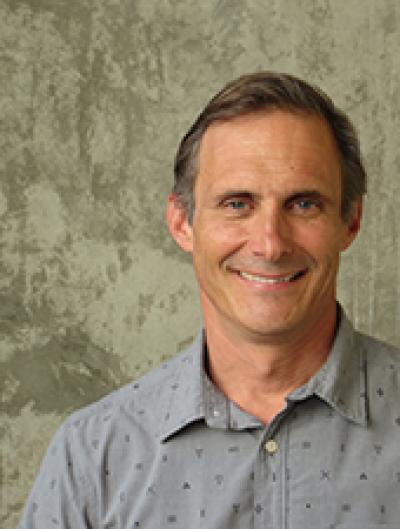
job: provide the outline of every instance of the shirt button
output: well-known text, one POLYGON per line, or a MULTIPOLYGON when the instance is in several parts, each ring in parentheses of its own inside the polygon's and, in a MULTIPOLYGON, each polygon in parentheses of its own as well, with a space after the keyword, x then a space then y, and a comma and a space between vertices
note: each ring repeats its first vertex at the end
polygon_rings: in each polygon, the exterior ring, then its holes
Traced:
POLYGON ((276 453, 276 452, 278 449, 278 445, 276 441, 272 439, 271 439, 267 441, 266 442, 264 446, 264 447, 267 453, 272 454, 276 453))

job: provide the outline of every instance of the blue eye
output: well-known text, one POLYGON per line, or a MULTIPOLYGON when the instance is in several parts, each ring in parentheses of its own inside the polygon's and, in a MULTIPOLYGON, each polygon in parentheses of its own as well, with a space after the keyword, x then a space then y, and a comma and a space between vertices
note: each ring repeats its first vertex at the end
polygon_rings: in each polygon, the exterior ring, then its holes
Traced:
POLYGON ((317 205, 315 200, 308 199, 304 199, 297 202, 298 207, 299 207, 302 209, 309 209, 314 206, 318 206, 317 205))
POLYGON ((298 198, 292 201, 294 202, 289 203, 289 208, 295 213, 306 215, 314 215, 321 211, 323 205, 321 201, 317 199, 313 198, 298 198))
POLYGON ((244 201, 238 200, 231 200, 227 202, 226 206, 232 209, 236 210, 240 210, 245 208, 246 207, 246 203, 244 201))

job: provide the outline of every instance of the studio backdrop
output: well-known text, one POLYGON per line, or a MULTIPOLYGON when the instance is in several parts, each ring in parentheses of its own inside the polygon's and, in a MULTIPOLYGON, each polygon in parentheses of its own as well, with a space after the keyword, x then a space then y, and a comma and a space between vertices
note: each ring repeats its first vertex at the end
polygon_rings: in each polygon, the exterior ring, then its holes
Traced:
POLYGON ((168 235, 164 222, 165 198, 172 185, 173 158, 180 138, 207 100, 230 79, 254 70, 269 69, 292 73, 322 87, 351 116, 359 132, 369 179, 362 232, 356 244, 343 257, 338 296, 357 327, 400 346, 400 63, 400 6, 396 0, 125 0, 0 0, 0 309, 1 469, 0 527, 14 529, 47 444, 65 416, 127 382, 181 350, 193 339, 201 324, 195 283, 189 258, 180 253, 168 235))

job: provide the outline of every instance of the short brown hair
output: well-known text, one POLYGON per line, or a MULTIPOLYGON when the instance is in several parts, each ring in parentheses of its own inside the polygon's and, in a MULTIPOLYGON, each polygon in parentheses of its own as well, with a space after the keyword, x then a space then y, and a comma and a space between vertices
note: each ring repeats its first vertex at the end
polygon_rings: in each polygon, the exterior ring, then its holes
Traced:
POLYGON ((178 195, 191 220, 194 212, 194 187, 198 169, 198 157, 201 140, 207 128, 213 123, 220 121, 228 121, 240 116, 257 112, 280 110, 286 110, 290 112, 300 112, 313 113, 320 116, 328 123, 340 153, 342 170, 342 193, 341 214, 344 221, 348 220, 353 202, 366 192, 366 174, 361 157, 358 137, 355 129, 349 117, 334 105, 333 101, 321 90, 292 75, 265 71, 242 76, 230 82, 210 100, 181 141, 175 158, 174 171, 175 178, 173 192, 178 195))

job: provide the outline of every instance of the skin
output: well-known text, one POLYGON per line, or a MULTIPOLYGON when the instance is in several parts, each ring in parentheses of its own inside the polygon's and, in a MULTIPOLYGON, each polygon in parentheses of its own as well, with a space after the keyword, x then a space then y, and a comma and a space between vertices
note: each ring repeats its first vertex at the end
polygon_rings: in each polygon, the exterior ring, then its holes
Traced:
POLYGON ((350 220, 346 224, 340 216, 341 192, 341 175, 339 154, 328 125, 319 117, 311 114, 275 111, 248 115, 211 125, 203 136, 199 157, 199 171, 194 189, 195 213, 191 224, 177 197, 171 194, 168 201, 167 218, 170 232, 182 249, 191 253, 198 282, 208 346, 210 375, 217 386, 232 400, 245 410, 267 423, 284 407, 286 395, 312 377, 325 361, 333 340, 336 322, 336 280, 341 252, 347 249, 358 233, 361 215, 361 201, 355 202, 350 220))

